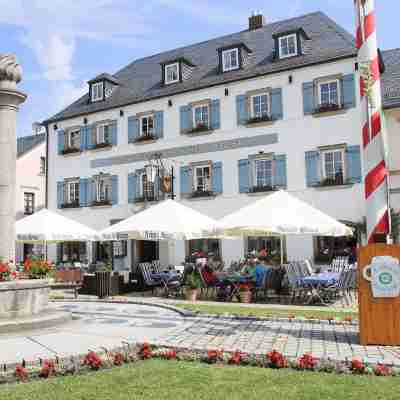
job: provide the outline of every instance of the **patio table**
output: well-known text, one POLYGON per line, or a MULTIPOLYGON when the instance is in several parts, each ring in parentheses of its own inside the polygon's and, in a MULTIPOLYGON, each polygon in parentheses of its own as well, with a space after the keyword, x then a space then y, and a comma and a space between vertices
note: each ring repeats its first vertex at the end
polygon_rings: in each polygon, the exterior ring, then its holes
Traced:
POLYGON ((160 271, 162 272, 153 273, 152 272, 151 277, 153 280, 161 282, 163 284, 166 297, 170 296, 169 295, 169 283, 172 282, 176 281, 180 281, 182 275, 178 273, 175 271, 160 271))
POLYGON ((253 283, 254 279, 252 275, 242 275, 238 273, 234 274, 219 274, 216 286, 231 286, 231 291, 227 300, 232 300, 234 297, 239 295, 240 287, 241 284, 246 284, 253 283))
POLYGON ((333 272, 323 272, 321 273, 305 277, 299 279, 299 284, 310 287, 311 291, 309 299, 306 304, 309 304, 318 300, 322 304, 327 304, 323 300, 321 293, 323 289, 329 286, 334 285, 338 282, 341 273, 333 272))

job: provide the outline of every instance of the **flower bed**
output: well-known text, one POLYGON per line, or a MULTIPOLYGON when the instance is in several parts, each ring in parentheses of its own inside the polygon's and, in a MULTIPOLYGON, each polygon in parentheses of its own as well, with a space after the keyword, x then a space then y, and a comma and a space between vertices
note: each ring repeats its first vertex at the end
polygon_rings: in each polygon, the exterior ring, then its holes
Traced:
POLYGON ((0 373, 0 383, 23 382, 34 379, 45 379, 57 376, 73 375, 90 371, 108 369, 130 363, 143 361, 155 358, 192 362, 202 362, 210 364, 240 366, 248 366, 278 369, 287 368, 304 371, 312 371, 328 373, 380 376, 400 376, 400 368, 381 363, 375 364, 369 364, 357 359, 338 362, 328 359, 318 359, 307 353, 296 359, 289 359, 275 349, 265 355, 255 355, 244 353, 239 351, 229 352, 219 349, 204 351, 194 351, 165 347, 157 347, 146 343, 142 344, 127 344, 112 351, 106 349, 101 353, 90 351, 84 355, 62 359, 56 358, 52 360, 40 360, 29 365, 24 361, 16 365, 3 366, 0 373))

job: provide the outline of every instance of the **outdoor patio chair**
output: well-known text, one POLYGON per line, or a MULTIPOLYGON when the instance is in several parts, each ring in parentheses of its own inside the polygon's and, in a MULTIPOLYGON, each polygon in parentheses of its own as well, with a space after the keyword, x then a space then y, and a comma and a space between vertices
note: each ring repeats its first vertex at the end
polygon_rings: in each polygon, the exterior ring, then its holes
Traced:
POLYGON ((160 260, 153 260, 151 263, 152 268, 154 272, 154 273, 158 273, 162 272, 162 269, 160 260))
POLYGON ((204 278, 202 269, 201 271, 200 269, 199 273, 201 280, 202 286, 200 289, 201 293, 201 297, 205 291, 205 297, 207 300, 210 291, 212 292, 210 293, 216 295, 216 284, 207 284, 207 283, 204 278))
POLYGON ((142 275, 144 284, 148 287, 151 288, 152 294, 153 296, 154 292, 154 289, 161 287, 162 283, 153 279, 152 276, 152 268, 151 263, 139 263, 139 269, 142 275))
POLYGON ((331 302, 340 299, 344 306, 344 302, 349 303, 348 298, 349 290, 352 278, 352 269, 348 267, 344 267, 341 271, 338 281, 334 285, 323 288, 320 288, 321 298, 326 302, 331 302))
POLYGON ((349 265, 349 257, 347 256, 341 256, 339 257, 335 257, 332 261, 330 266, 330 270, 333 272, 341 272, 341 270, 349 265))
POLYGON ((290 292, 292 293, 291 302, 294 303, 297 297, 299 300, 308 292, 309 288, 308 286, 302 284, 301 280, 302 276, 298 267, 295 263, 290 263, 285 265, 289 286, 290 292))

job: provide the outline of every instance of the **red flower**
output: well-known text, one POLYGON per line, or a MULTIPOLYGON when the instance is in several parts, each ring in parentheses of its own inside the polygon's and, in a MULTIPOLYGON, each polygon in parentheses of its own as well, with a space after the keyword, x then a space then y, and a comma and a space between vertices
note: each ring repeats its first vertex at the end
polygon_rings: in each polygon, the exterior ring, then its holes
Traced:
POLYGON ((168 360, 173 360, 177 359, 177 353, 175 349, 171 349, 164 353, 164 358, 168 360))
POLYGON ((55 365, 53 360, 45 360, 43 364, 42 368, 39 374, 40 377, 47 378, 55 374, 55 365))
POLYGON ((143 360, 152 358, 152 353, 151 346, 147 343, 143 343, 139 351, 139 354, 143 360))
POLYGON ((28 374, 27 371, 22 365, 18 364, 15 369, 15 376, 19 378, 20 380, 24 381, 28 378, 28 374))
POLYGON ((375 375, 380 376, 388 376, 392 375, 392 369, 388 366, 384 364, 380 364, 380 363, 374 367, 374 371, 375 375))
POLYGON ((350 368, 352 372, 362 374, 365 370, 365 366, 363 362, 357 359, 352 359, 351 363, 350 368))
POLYGON ((91 351, 85 356, 83 363, 85 365, 89 366, 91 369, 96 370, 97 370, 102 366, 103 362, 102 360, 95 352, 91 351))
POLYGON ((30 259, 26 259, 24 263, 24 268, 25 272, 28 272, 31 266, 31 262, 30 259))
POLYGON ((235 351, 232 355, 230 359, 228 361, 229 364, 234 365, 240 365, 243 357, 241 352, 239 351, 235 351))
POLYGON ((211 363, 214 363, 220 360, 222 360, 223 356, 223 350, 209 350, 207 353, 207 361, 211 363))
POLYGON ((309 353, 305 353, 298 361, 298 365, 300 369, 305 370, 314 370, 315 367, 317 362, 315 358, 309 353))
POLYGON ((283 355, 283 354, 275 350, 270 351, 272 352, 267 353, 267 359, 270 367, 279 369, 281 368, 285 368, 287 365, 287 361, 283 355))
POLYGON ((345 322, 351 323, 353 320, 352 316, 346 316, 344 319, 345 322))
POLYGON ((121 353, 115 353, 113 357, 113 364, 117 366, 118 366, 122 365, 125 361, 125 358, 123 354, 121 353))

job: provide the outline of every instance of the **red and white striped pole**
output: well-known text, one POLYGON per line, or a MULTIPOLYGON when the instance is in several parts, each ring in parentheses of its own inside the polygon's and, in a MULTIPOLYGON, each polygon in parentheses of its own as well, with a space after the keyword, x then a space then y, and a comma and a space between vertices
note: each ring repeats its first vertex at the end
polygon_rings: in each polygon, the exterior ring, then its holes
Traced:
POLYGON ((386 166, 386 141, 384 129, 382 107, 380 75, 378 50, 377 46, 375 16, 374 0, 354 0, 356 12, 356 44, 358 51, 358 61, 360 73, 360 89, 362 116, 362 130, 364 177, 367 224, 367 237, 369 243, 374 243, 374 234, 389 234, 390 230, 389 216, 388 185, 388 172, 386 166))

